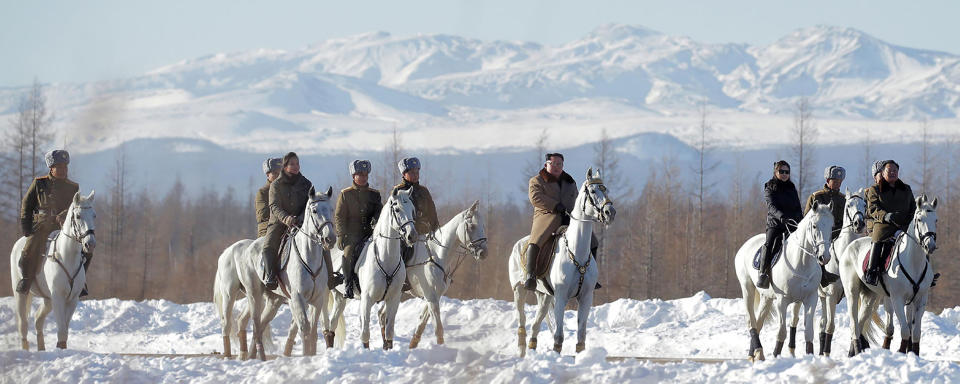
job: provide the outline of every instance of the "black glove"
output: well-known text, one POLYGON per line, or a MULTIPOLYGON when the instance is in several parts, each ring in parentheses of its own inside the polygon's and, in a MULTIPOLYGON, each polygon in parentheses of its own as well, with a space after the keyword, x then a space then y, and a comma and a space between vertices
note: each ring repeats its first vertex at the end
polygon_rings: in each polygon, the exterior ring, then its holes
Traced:
POLYGON ((566 214, 567 212, 565 206, 561 203, 557 203, 554 209, 554 212, 560 214, 566 214))
POLYGON ((886 223, 894 223, 895 218, 898 216, 896 212, 889 212, 883 216, 883 221, 886 223))
POLYGON ((22 232, 25 237, 30 236, 33 232, 33 227, 32 223, 28 220, 21 220, 21 226, 22 232))

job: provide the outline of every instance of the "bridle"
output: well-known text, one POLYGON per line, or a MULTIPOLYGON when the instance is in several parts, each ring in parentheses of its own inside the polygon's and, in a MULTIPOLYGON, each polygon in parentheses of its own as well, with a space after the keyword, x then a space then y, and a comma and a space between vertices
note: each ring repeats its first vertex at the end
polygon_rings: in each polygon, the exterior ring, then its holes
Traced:
POLYGON ((601 179, 594 179, 584 184, 583 191, 586 197, 586 204, 581 204, 581 213, 580 218, 575 218, 571 216, 571 219, 583 222, 590 221, 594 221, 601 222, 604 218, 604 213, 603 209, 609 205, 612 206, 613 202, 604 195, 604 204, 598 205, 591 192, 588 189, 590 185, 598 185, 602 193, 606 189, 601 179), (586 215, 587 204, 588 204, 593 208, 596 213, 597 219, 583 219, 586 215))
POLYGON ((92 209, 92 206, 77 206, 72 209, 71 229, 63 235, 81 244, 86 237, 95 235, 94 229, 89 229, 83 233, 82 231, 76 223, 80 221, 80 211, 86 209, 92 209))

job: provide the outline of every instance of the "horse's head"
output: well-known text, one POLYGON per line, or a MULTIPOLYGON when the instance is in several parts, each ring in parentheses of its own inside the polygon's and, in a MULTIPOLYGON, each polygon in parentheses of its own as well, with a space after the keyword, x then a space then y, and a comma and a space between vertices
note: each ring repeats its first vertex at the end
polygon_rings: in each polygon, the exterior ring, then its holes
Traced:
MULTIPOLYGON (((830 249, 829 242, 831 238, 832 228, 834 224, 833 209, 832 203, 824 204, 815 201, 813 204, 804 221, 810 221, 809 228, 798 228, 798 230, 810 231, 804 233, 806 238, 815 248, 815 253, 819 261, 822 265, 826 265, 830 259, 830 249)), ((801 245, 806 247, 806 244, 801 245)))
POLYGON ((479 199, 473 205, 462 213, 463 219, 458 229, 458 237, 461 243, 465 244, 467 249, 472 253, 477 260, 481 260, 486 257, 487 249, 487 239, 485 233, 485 226, 482 214, 479 209, 479 199))
POLYGON ((938 198, 934 198, 932 201, 928 200, 927 196, 924 194, 917 198, 916 203, 917 208, 914 217, 916 225, 916 235, 927 254, 932 254, 937 248, 936 239, 937 241, 936 228, 938 219, 936 211, 938 202, 938 198))
POLYGON ((415 243, 418 236, 414 224, 414 216, 415 208, 411 196, 410 190, 398 190, 392 194, 384 208, 389 209, 389 213, 391 220, 389 224, 401 237, 406 244, 412 247, 415 243))
POLYGON ((89 195, 85 197, 78 192, 74 195, 71 205, 68 209, 68 216, 64 223, 62 232, 81 243, 84 252, 92 253, 96 247, 95 230, 95 225, 96 213, 93 205, 94 201, 95 191, 91 191, 89 195))
POLYGON ((607 197, 607 190, 601 178, 601 172, 599 168, 595 173, 591 167, 587 172, 586 179, 581 188, 580 193, 583 197, 585 201, 580 202, 582 209, 583 219, 590 219, 608 225, 612 223, 615 217, 616 213, 612 200, 607 197))
POLYGON ((311 187, 306 208, 306 216, 310 218, 304 222, 304 228, 302 228, 309 236, 320 239, 322 246, 326 249, 330 249, 336 242, 336 235, 333 228, 332 217, 332 211, 330 201, 332 194, 332 187, 328 187, 328 190, 324 193, 320 193, 311 187))
POLYGON ((855 193, 851 194, 849 190, 846 191, 846 199, 844 213, 845 214, 843 225, 845 227, 849 225, 853 226, 856 233, 862 233, 866 225, 865 219, 866 209, 866 202, 863 197, 864 190, 862 188, 855 193))

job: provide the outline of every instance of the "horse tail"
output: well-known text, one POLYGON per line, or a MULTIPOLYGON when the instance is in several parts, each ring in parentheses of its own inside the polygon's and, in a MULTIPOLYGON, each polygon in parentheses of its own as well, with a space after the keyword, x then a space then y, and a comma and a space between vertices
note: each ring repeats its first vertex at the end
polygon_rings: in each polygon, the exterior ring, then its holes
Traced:
POLYGON ((547 301, 546 308, 548 316, 547 321, 548 326, 552 334, 556 332, 556 321, 554 313, 555 305, 555 301, 554 296, 548 295, 543 299, 547 301))
POLYGON ((880 299, 876 299, 869 306, 865 306, 860 310, 865 311, 870 311, 871 316, 870 321, 864 324, 863 335, 871 345, 880 345, 886 335, 885 332, 886 325, 884 320, 880 316, 878 310, 880 299))
POLYGON ((772 303, 763 301, 763 296, 758 293, 754 293, 754 308, 760 310, 756 314, 756 318, 760 323, 761 328, 765 326, 775 324, 774 316, 770 316, 778 311, 772 303))
MULTIPOLYGON (((342 348, 345 343, 345 320, 344 322, 345 313, 341 312, 339 316, 335 319, 332 320, 336 321, 334 336, 334 348, 342 348)), ((334 313, 337 305, 337 299, 334 291, 331 289, 327 303, 328 309, 328 313, 334 313)))

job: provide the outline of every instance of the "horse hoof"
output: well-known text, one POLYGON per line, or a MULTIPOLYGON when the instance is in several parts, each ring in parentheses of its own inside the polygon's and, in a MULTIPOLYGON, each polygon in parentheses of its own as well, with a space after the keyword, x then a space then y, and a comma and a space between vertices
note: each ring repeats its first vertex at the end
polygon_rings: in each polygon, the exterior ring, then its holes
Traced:
POLYGON ((576 353, 579 353, 585 350, 585 343, 577 343, 576 346, 576 353))
POLYGON ((416 349, 418 345, 419 341, 420 340, 414 340, 412 339, 409 344, 409 349, 416 349))
POLYGON ((537 338, 533 337, 531 337, 529 342, 528 344, 528 348, 532 350, 535 350, 537 347, 537 338))
POLYGON ((364 349, 369 349, 369 342, 363 342, 362 345, 364 349))
POLYGON ((754 355, 754 359, 757 361, 765 361, 765 357, 762 348, 759 348, 755 351, 754 355))
POLYGON ((21 346, 23 350, 29 350, 29 344, 26 340, 22 340, 21 342, 21 346))
POLYGON ((444 339, 442 335, 438 336, 437 337, 437 344, 440 345, 444 344, 444 339))
POLYGON ((791 357, 796 357, 795 352, 795 348, 788 348, 789 353, 791 357))
POLYGON ((327 348, 333 348, 334 346, 335 333, 332 331, 324 331, 324 337, 325 343, 327 348))
POLYGON ((561 353, 562 347, 562 343, 555 343, 554 347, 554 351, 559 354, 561 353))
POLYGON ((56 345, 57 348, 60 349, 65 349, 67 348, 67 344, 66 341, 59 342, 59 340, 56 345))
POLYGON ((393 340, 385 340, 383 345, 383 349, 386 350, 391 350, 393 346, 393 340))

